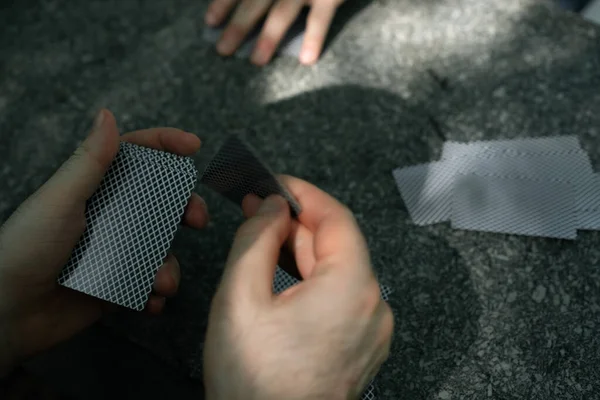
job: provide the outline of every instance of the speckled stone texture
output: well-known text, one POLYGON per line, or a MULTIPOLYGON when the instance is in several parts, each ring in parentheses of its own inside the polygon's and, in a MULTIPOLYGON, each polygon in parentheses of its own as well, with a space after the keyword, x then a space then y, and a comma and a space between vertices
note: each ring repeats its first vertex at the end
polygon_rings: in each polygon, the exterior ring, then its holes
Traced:
MULTIPOLYGON (((392 355, 378 377, 381 399, 600 399, 600 238, 597 232, 582 232, 576 242, 571 242, 451 230, 447 224, 428 227, 413 226, 392 179, 392 168, 436 159, 444 141, 577 134, 600 170, 600 29, 541 0, 398 0, 376 1, 349 0, 350 9, 342 13, 327 52, 315 68, 301 67, 294 59, 280 58, 262 70, 238 59, 221 59, 202 40, 202 13, 207 3, 198 0, 96 1, 75 2, 26 0, 0 8, 0 216, 2 220, 70 154, 89 126, 92 113, 101 105, 114 111, 123 131, 160 125, 176 126, 198 134, 205 143, 196 160, 201 169, 229 132, 243 132, 274 170, 300 176, 327 190, 353 209, 370 244, 373 261, 382 282, 395 288, 390 302, 397 319, 392 355)), ((169 302, 166 314, 158 319, 131 313, 118 315, 104 323, 114 332, 142 345, 184 375, 195 373, 210 303, 234 232, 242 219, 237 208, 200 186, 212 212, 212 223, 204 232, 180 231, 174 247, 183 271, 180 295, 169 302)))

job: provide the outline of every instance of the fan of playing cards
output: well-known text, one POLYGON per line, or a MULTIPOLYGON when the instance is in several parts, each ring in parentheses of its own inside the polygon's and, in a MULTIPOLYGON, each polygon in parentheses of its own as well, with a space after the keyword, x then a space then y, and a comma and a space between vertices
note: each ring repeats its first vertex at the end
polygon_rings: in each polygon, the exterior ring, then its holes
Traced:
POLYGON ((453 228, 459 229, 566 239, 576 239, 578 230, 600 229, 600 174, 594 173, 588 154, 582 149, 576 136, 559 136, 541 138, 474 142, 470 143, 445 142, 440 161, 393 170, 393 175, 412 220, 418 226, 450 221, 453 228))

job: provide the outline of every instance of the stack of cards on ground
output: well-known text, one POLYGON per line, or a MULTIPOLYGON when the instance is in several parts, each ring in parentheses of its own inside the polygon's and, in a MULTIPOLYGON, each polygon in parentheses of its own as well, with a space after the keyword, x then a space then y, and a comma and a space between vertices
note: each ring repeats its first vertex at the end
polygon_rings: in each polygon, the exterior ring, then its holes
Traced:
POLYGON ((473 142, 469 143, 445 142, 440 161, 397 169, 392 173, 413 222, 418 225, 426 225, 450 221, 453 228, 459 229, 569 239, 576 239, 577 230, 600 230, 600 175, 593 171, 588 154, 582 149, 576 135, 539 138, 473 142))

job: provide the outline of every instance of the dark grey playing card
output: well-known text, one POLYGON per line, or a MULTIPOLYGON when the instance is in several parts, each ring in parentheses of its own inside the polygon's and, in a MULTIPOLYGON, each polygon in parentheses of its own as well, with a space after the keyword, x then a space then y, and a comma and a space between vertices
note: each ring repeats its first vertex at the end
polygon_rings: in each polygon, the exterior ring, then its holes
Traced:
POLYGON ((287 200, 294 215, 298 215, 301 211, 300 205, 287 189, 281 184, 267 166, 263 164, 251 146, 236 135, 232 135, 226 141, 206 168, 201 178, 201 182, 233 202, 241 206, 242 200, 249 194, 254 194, 264 199, 270 195, 279 194, 287 200))
MULTIPOLYGON (((277 53, 288 55, 295 57, 299 57, 306 28, 306 22, 308 15, 309 9, 305 7, 292 25, 287 31, 278 48, 277 53)), ((235 53, 236 57, 245 58, 250 57, 260 34, 265 23, 266 19, 263 19, 247 36, 242 44, 235 53)), ((216 44, 221 36, 229 21, 228 20, 218 27, 205 27, 203 35, 204 40, 212 44, 216 44)))
MULTIPOLYGON (((300 205, 292 195, 277 179, 267 166, 260 161, 260 159, 250 145, 235 135, 231 135, 226 141, 206 168, 201 178, 201 182, 233 202, 240 206, 244 198, 249 194, 253 194, 263 198, 276 194, 285 198, 290 206, 292 215, 297 216, 301 211, 300 205)), ((289 274, 299 280, 303 280, 296 264, 294 255, 284 246, 280 251, 279 265, 289 274)))
POLYGON ((86 229, 58 280, 59 284, 104 300, 136 310, 143 310, 150 294, 156 273, 164 261, 184 212, 188 200, 197 181, 197 171, 192 159, 122 142, 117 156, 96 193, 88 202, 86 212, 86 229))

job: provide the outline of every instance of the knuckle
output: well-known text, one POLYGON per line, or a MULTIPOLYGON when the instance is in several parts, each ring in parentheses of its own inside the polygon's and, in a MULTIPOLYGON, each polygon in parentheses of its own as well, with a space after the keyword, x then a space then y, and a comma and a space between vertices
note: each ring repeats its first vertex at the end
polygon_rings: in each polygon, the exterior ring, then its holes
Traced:
POLYGON ((254 216, 239 227, 236 233, 235 240, 238 248, 247 249, 257 242, 262 236, 268 233, 271 223, 270 219, 264 216, 254 216))
POLYGON ((88 159, 99 164, 100 164, 100 161, 95 157, 94 153, 90 148, 87 142, 85 140, 74 152, 72 157, 75 161, 77 160, 88 159))
POLYGON ((372 278, 371 282, 367 283, 363 292, 361 299, 361 308, 365 314, 370 315, 375 314, 381 303, 381 294, 379 286, 376 281, 372 278))
POLYGON ((100 170, 104 170, 104 164, 103 160, 99 159, 90 148, 88 144, 84 141, 80 146, 78 146, 71 156, 60 168, 60 170, 68 170, 76 168, 81 164, 86 163, 92 167, 100 170))

